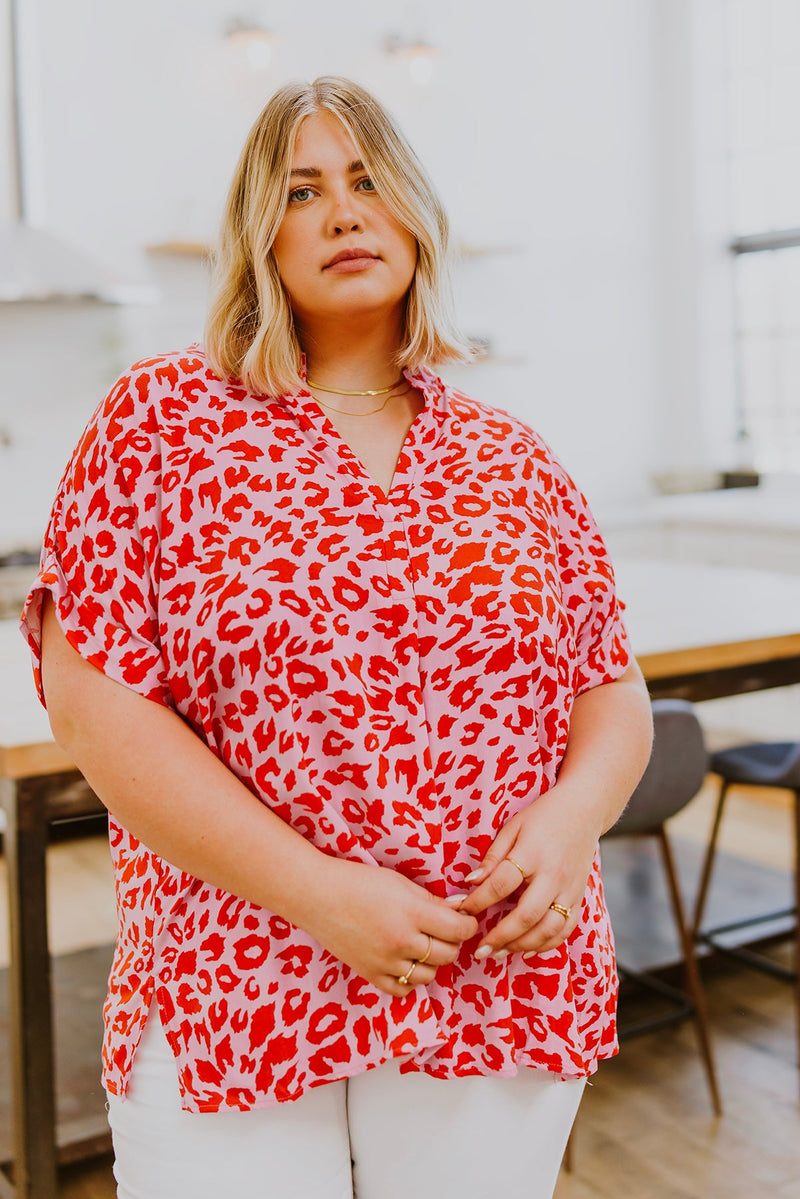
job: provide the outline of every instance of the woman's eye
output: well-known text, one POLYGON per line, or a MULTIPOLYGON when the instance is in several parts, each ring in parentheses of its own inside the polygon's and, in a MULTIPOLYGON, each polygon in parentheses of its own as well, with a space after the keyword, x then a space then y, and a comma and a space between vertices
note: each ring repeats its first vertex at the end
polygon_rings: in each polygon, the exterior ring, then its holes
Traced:
POLYGON ((357 187, 364 191, 373 192, 376 190, 371 178, 366 177, 359 181, 357 187))
POLYGON ((301 203, 309 199, 312 194, 311 190, 307 185, 293 189, 289 194, 289 202, 299 202, 301 203))

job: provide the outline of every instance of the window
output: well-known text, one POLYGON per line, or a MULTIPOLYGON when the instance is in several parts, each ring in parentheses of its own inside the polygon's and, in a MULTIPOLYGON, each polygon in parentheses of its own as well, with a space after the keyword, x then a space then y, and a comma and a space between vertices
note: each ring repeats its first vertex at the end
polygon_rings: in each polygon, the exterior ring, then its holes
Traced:
POLYGON ((754 466, 765 472, 800 472, 800 4, 795 0, 727 0, 728 66, 728 100, 733 217, 735 233, 737 325, 742 443, 751 445, 754 466))

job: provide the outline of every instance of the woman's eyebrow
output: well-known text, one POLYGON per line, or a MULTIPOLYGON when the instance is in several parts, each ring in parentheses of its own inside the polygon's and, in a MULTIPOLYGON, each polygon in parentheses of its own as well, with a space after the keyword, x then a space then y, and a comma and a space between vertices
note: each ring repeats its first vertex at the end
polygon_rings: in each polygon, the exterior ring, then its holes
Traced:
MULTIPOLYGON (((292 177, 315 178, 321 178, 323 173, 318 167, 292 167, 290 174, 292 177)), ((363 161, 359 159, 353 161, 348 165, 347 170, 349 174, 353 174, 363 170, 364 166, 363 161)))

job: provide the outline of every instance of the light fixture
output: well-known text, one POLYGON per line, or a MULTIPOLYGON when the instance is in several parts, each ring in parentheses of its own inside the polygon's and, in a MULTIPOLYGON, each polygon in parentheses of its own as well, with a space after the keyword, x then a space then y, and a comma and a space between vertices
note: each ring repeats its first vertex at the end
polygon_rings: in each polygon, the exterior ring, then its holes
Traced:
POLYGON ((416 84, 423 85, 430 83, 433 73, 436 58, 439 57, 440 51, 421 37, 417 38, 409 38, 396 34, 387 35, 384 45, 385 52, 391 56, 404 60, 407 64, 411 78, 416 84))
POLYGON ((248 65, 254 70, 263 71, 269 67, 274 50, 281 40, 278 34, 252 21, 241 18, 234 18, 226 28, 225 35, 230 44, 240 50, 248 65))

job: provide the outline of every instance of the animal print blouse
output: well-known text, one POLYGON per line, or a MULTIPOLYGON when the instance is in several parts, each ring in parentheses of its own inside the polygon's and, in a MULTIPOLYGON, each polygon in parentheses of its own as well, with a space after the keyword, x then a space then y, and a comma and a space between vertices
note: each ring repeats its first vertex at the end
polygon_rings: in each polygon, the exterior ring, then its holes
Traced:
MULTIPOLYGON (((306 390, 272 400, 214 376, 199 345, 137 364, 118 381, 92 418, 68 466, 55 502, 38 578, 22 621, 37 660, 42 592, 52 592, 59 621, 75 650, 107 676, 176 711, 259 798, 324 852, 396 869, 442 897, 460 889, 505 821, 552 786, 565 749, 574 697, 623 674, 630 660, 611 567, 585 500, 540 438, 518 420, 466 398, 426 370, 406 374, 426 400, 406 439, 389 495, 379 490, 306 390)), ((184 1107, 194 1111, 249 1109, 294 1099, 307 1090, 403 1055, 403 1069, 444 1078, 474 1074, 513 1075, 523 1066, 579 1077, 615 1051, 616 980, 612 942, 597 859, 583 899, 580 923, 566 944, 536 957, 475 961, 476 938, 429 984, 399 999, 380 993, 287 920, 173 868, 112 820, 119 932, 105 1010, 104 1080, 109 1092, 122 1096, 150 1004, 155 1000, 176 1059, 184 1107)), ((486 913, 482 931, 509 910, 514 897, 486 913)))

